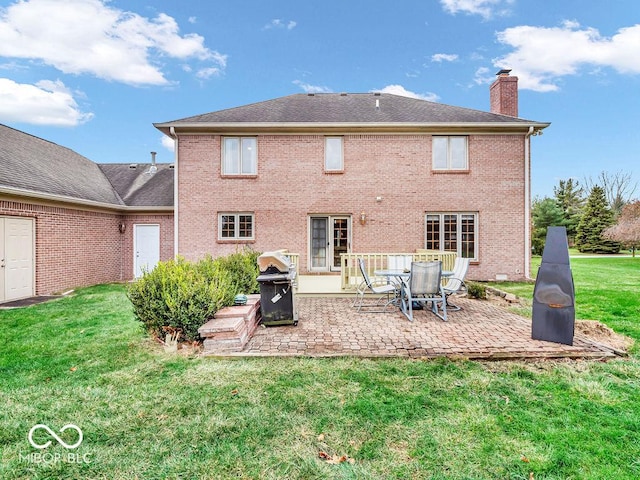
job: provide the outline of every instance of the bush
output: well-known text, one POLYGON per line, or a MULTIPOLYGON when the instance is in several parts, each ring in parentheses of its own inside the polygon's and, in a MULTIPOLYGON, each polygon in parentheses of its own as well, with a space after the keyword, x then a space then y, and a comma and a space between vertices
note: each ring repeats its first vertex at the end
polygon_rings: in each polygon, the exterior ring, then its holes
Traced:
POLYGON ((244 252, 232 254, 225 257, 221 257, 215 260, 220 263, 221 267, 229 272, 237 294, 250 294, 259 293, 259 285, 256 279, 259 274, 259 269, 257 263, 257 259, 260 253, 247 248, 244 252))
POLYGON ((151 334, 161 336, 163 326, 182 330, 185 339, 191 341, 199 338, 198 330, 216 311, 225 306, 231 305, 237 292, 230 271, 223 267, 222 263, 209 257, 197 263, 189 262, 181 258, 165 262, 160 262, 151 272, 146 272, 128 288, 128 296, 133 305, 135 315, 151 334))
POLYGON ((486 286, 482 284, 474 282, 465 282, 467 290, 467 293, 470 298, 481 299, 487 299, 486 286))

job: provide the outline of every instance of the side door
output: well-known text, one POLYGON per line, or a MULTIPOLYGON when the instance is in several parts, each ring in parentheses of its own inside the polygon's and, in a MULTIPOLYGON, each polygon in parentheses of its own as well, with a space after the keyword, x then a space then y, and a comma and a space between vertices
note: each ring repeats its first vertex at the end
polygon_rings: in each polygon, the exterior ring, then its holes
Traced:
POLYGON ((10 217, 1 218, 0 230, 2 231, 0 245, 0 267, 2 280, 0 280, 0 301, 10 300, 29 297, 34 295, 34 270, 35 266, 34 255, 34 220, 30 218, 10 217))
POLYGON ((158 264, 160 257, 160 226, 153 224, 136 224, 134 227, 134 272, 135 278, 142 276, 143 272, 152 270, 158 264))

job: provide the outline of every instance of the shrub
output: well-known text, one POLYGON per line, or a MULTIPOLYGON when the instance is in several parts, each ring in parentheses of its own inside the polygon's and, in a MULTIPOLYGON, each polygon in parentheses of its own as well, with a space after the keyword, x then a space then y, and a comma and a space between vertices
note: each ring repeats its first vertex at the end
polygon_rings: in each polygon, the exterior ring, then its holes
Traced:
POLYGON ((250 294, 259 293, 259 285, 256 279, 259 274, 259 269, 257 263, 257 259, 260 253, 250 249, 245 249, 244 252, 238 252, 215 260, 220 263, 221 267, 229 272, 237 294, 250 294))
POLYGON ((467 290, 467 293, 470 298, 481 299, 487 299, 486 286, 476 282, 465 282, 467 290))
POLYGON ((182 330, 185 339, 192 340, 199 338, 198 330, 217 310, 233 303, 235 292, 230 272, 210 258, 194 264, 178 257, 178 259, 160 263, 151 271, 146 273, 129 287, 128 296, 133 305, 135 314, 150 333, 161 336, 163 327, 171 327, 182 330))

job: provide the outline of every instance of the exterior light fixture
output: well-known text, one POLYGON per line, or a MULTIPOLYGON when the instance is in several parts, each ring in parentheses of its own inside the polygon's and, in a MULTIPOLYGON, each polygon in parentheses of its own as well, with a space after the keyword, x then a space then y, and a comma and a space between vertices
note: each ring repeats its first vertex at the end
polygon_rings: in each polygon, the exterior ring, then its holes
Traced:
POLYGON ((365 225, 366 223, 366 215, 364 211, 362 211, 360 215, 360 223, 361 225, 365 225))

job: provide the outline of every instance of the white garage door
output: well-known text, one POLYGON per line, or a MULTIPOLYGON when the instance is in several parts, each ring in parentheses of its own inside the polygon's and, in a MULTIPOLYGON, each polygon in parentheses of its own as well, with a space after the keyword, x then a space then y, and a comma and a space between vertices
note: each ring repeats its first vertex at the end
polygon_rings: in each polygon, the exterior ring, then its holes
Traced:
POLYGON ((35 264, 34 259, 34 220, 29 218, 11 217, 1 217, 0 222, 0 253, 1 257, 0 268, 0 301, 5 301, 29 297, 34 295, 35 264))

